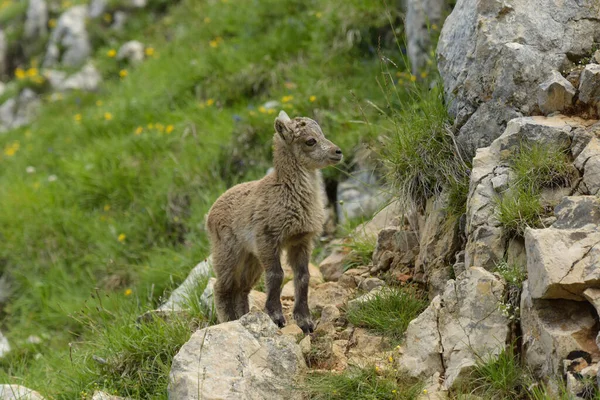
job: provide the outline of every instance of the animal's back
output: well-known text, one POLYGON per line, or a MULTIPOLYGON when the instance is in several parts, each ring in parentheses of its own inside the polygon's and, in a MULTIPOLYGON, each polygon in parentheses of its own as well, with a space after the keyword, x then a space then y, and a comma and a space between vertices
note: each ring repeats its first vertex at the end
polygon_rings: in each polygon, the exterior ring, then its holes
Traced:
POLYGON ((235 219, 242 208, 246 205, 253 193, 259 181, 251 181, 239 184, 229 189, 217 199, 209 211, 207 219, 207 228, 212 237, 220 238, 225 229, 232 229, 235 219))

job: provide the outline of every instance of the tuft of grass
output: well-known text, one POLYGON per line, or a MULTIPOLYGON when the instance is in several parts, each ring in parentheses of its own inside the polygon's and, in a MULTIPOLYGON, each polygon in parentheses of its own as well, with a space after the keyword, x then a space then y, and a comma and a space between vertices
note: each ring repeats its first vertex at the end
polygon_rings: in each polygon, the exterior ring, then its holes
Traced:
POLYGON ((517 235, 522 236, 526 227, 537 227, 541 225, 541 219, 547 213, 542 204, 540 193, 543 188, 565 186, 569 184, 573 176, 573 169, 568 156, 563 150, 557 147, 538 143, 524 143, 520 145, 519 149, 511 161, 511 168, 515 175, 514 179, 508 191, 501 196, 497 205, 497 218, 509 235, 517 235))
POLYGON ((527 279, 527 272, 524 267, 516 264, 509 264, 507 261, 503 260, 496 265, 496 272, 500 274, 506 281, 508 283, 515 286, 521 290, 523 286, 523 282, 527 279))
POLYGON ((341 374, 327 373, 312 374, 307 377, 305 390, 310 398, 316 400, 408 400, 417 399, 422 390, 422 383, 411 381, 406 378, 391 371, 382 371, 375 367, 359 368, 351 367, 341 374))
POLYGON ((370 300, 359 304, 350 308, 347 313, 348 321, 356 326, 367 328, 372 330, 389 338, 395 342, 399 342, 402 338, 410 322, 420 314, 427 306, 427 302, 424 296, 411 286, 406 288, 387 288, 378 293, 370 300))
POLYGON ((350 248, 350 252, 346 256, 344 260, 344 271, 357 267, 369 265, 372 261, 373 252, 376 246, 377 239, 375 236, 367 235, 359 235, 351 237, 349 243, 344 243, 344 247, 350 248))

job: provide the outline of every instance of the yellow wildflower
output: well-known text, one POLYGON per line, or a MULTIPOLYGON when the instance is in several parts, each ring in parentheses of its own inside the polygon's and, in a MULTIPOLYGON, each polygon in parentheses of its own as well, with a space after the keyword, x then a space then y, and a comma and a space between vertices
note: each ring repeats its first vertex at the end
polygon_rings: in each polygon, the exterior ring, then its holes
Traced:
POLYGON ((109 112, 105 112, 104 115, 104 119, 108 121, 112 120, 113 117, 111 113, 109 112))
POLYGON ((287 103, 293 100, 293 96, 289 95, 288 96, 284 96, 282 97, 282 101, 283 103, 287 103))
POLYGON ((165 130, 166 133, 169 134, 173 132, 174 128, 174 126, 172 125, 168 125, 165 130))
POLYGON ((115 57, 117 53, 115 49, 111 49, 107 51, 107 56, 111 58, 114 58, 115 57))
POLYGON ((320 19, 322 17, 322 13, 320 12, 316 12, 315 15, 316 18, 320 19))
POLYGON ((20 147, 20 143, 17 141, 16 141, 11 144, 7 145, 4 150, 4 154, 9 157, 14 156, 19 149, 20 147))
POLYGON ((209 41, 209 46, 212 48, 217 48, 218 46, 218 42, 216 40, 213 40, 209 41))
POLYGON ((204 19, 204 23, 208 24, 209 22, 210 24, 211 20, 209 17, 205 17, 204 19))
POLYGON ((123 78, 127 77, 128 73, 128 71, 123 69, 123 70, 120 71, 119 74, 120 77, 123 78))
POLYGON ((309 101, 311 102, 315 102, 316 100, 316 96, 313 95, 309 97, 309 101))
POLYGON ((410 77, 410 81, 412 82, 416 82, 417 78, 416 76, 411 74, 410 77))
POLYGON ((108 23, 112 22, 112 15, 109 13, 105 13, 103 16, 104 21, 108 23))
POLYGON ((147 47, 145 50, 145 52, 146 56, 150 56, 149 57, 153 56, 155 51, 154 48, 150 47, 147 47))
POLYGON ((267 110, 268 115, 269 114, 271 114, 275 113, 275 109, 271 109, 273 108, 267 110))
POLYGON ((75 121, 80 122, 82 119, 82 114, 79 113, 75 115, 74 118, 75 121))
POLYGON ((30 68, 26 71, 26 75, 29 77, 34 77, 38 75, 38 69, 36 68, 30 68))
POLYGON ((388 359, 389 362, 392 363, 394 361, 392 356, 389 356, 388 359))
POLYGON ((25 71, 21 68, 16 68, 15 71, 15 77, 18 79, 23 79, 27 76, 26 75, 25 71))
POLYGON ((138 126, 135 131, 135 135, 141 135, 143 131, 143 127, 139 126, 138 126))
POLYGON ((126 239, 126 235, 122 233, 118 236, 118 241, 120 242, 124 242, 126 239))
POLYGON ((104 211, 109 211, 111 207, 109 204, 106 204, 104 207, 104 211))
POLYGON ((423 394, 428 394, 428 390, 427 389, 423 389, 423 394))
POLYGON ((129 288, 125 290, 124 295, 126 296, 130 296, 132 293, 132 289, 129 288))
POLYGON ((55 27, 57 23, 56 19, 53 18, 48 21, 48 25, 50 28, 54 28, 55 27))
POLYGON ((437 31, 439 28, 437 24, 432 24, 431 27, 432 30, 437 31))
POLYGON ((153 123, 149 123, 148 125, 147 123, 147 128, 150 129, 154 129, 154 125, 153 123))
POLYGON ((396 394, 397 392, 398 391, 394 389, 393 391, 392 389, 392 394, 396 394))
POLYGON ((206 100, 206 105, 208 106, 212 106, 214 103, 215 102, 214 99, 210 98, 206 100))
POLYGON ((422 72, 420 75, 423 79, 427 77, 428 73, 427 75, 427 72, 422 72))
POLYGON ((263 106, 260 106, 258 110, 259 110, 260 113, 267 113, 267 109, 263 106))

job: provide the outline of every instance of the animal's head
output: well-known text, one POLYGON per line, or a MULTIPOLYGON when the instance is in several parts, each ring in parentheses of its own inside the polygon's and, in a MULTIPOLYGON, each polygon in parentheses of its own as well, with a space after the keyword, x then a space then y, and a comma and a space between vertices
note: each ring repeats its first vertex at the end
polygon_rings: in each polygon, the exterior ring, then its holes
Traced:
POLYGON ((318 123, 309 118, 303 117, 289 118, 285 111, 281 111, 275 121, 275 129, 276 131, 275 140, 279 140, 282 146, 286 146, 301 165, 311 169, 320 169, 340 162, 343 157, 341 149, 325 137, 318 123))

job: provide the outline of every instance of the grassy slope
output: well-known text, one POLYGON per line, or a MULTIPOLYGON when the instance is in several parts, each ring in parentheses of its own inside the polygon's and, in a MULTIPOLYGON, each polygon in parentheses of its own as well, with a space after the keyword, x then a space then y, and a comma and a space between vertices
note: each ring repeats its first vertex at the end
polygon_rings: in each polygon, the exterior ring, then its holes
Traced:
MULTIPOLYGON (((185 0, 171 7, 163 17, 144 16, 145 25, 130 31, 126 37, 95 27, 100 46, 94 58, 107 80, 98 94, 76 93, 44 105, 42 114, 31 126, 0 135, 0 271, 9 276, 13 293, 1 313, 1 327, 15 348, 11 356, 0 361, 0 382, 22 383, 54 398, 76 399, 100 386, 133 397, 165 398, 164 381, 148 387, 146 377, 133 384, 122 377, 123 360, 110 361, 122 353, 146 357, 134 343, 128 348, 123 342, 167 338, 173 351, 189 336, 189 327, 182 323, 176 335, 163 325, 147 332, 131 329, 136 316, 156 306, 162 294, 182 280, 193 265, 209 253, 203 229, 203 217, 214 199, 232 183, 261 176, 267 167, 274 114, 260 112, 263 102, 293 96, 284 106, 291 115, 301 114, 318 117, 327 135, 348 153, 360 142, 369 142, 378 132, 377 126, 352 122, 364 117, 353 98, 384 103, 375 78, 381 73, 376 50, 379 36, 389 28, 384 5, 368 1, 197 1, 185 0), (118 47, 126 39, 138 39, 155 49, 155 55, 136 68, 120 65, 106 54, 109 49, 118 47), (255 132, 251 146, 255 163, 227 167, 238 138, 249 131, 255 132), (32 333, 43 338, 40 345, 27 344, 25 340, 32 333), (109 359, 108 366, 91 360, 92 354, 109 359), (160 125, 173 125, 172 133, 160 132, 160 125), (129 71, 126 78, 118 77, 121 69, 129 71), (25 172, 32 165, 34 173, 25 172)), ((148 351, 160 351, 160 342, 149 340, 148 351)), ((378 113, 366 111, 371 122, 379 123, 378 113)), ((401 65, 394 47, 387 55, 401 65)), ((169 354, 164 359, 162 371, 168 371, 169 354)), ((329 169, 329 177, 340 173, 329 169)))

